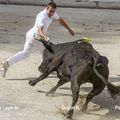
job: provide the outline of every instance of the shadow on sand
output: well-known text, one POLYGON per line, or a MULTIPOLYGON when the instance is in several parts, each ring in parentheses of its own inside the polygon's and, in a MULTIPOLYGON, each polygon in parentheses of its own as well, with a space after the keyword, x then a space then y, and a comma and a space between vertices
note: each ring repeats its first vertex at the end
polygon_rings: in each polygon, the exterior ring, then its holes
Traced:
MULTIPOLYGON (((92 112, 88 113, 85 114, 97 115, 95 116, 100 116, 100 120, 120 120, 120 96, 118 96, 116 100, 117 102, 114 101, 107 90, 108 89, 104 89, 104 91, 99 95, 93 98, 92 102, 96 104, 101 106, 101 109, 105 109, 109 111, 105 114, 103 115, 102 115, 95 113, 90 113, 92 112)), ((109 81, 113 83, 117 83, 120 82, 120 75, 117 76, 119 77, 111 77, 110 76, 109 81)), ((71 96, 72 98, 72 94, 65 94, 64 92, 62 93, 58 93, 57 90, 54 96, 54 97, 67 96, 71 96)), ((82 92, 82 90, 88 93, 91 91, 92 87, 82 87, 81 90, 82 92)), ((70 87, 61 87, 58 89, 63 90, 70 90, 70 87)), ((44 91, 39 90, 38 92, 43 93, 47 93, 44 91)), ((87 95, 81 96, 83 95, 79 95, 79 97, 84 97, 87 95)), ((120 83, 118 84, 119 86, 120 84, 120 83)))
MULTIPOLYGON (((94 103, 101 106, 101 108, 106 109, 108 109, 109 113, 108 111, 105 115, 98 115, 101 116, 100 119, 101 120, 116 120, 114 119, 120 120, 120 96, 118 96, 117 101, 117 103, 114 101, 108 92, 107 89, 103 89, 105 90, 99 95, 95 97, 92 101, 94 103)), ((120 86, 120 75, 117 76, 119 77, 110 77, 109 80, 110 82, 115 83, 119 83, 120 86)), ((70 96, 71 98, 72 94, 67 94, 63 92, 63 93, 58 93, 56 90, 56 94, 55 92, 54 97, 66 96, 70 96)), ((8 80, 22 80, 20 81, 27 80, 35 79, 38 77, 30 77, 32 78, 27 78, 7 79, 8 80)), ((92 87, 82 87, 81 90, 82 92, 82 90, 88 93, 91 91, 92 87)), ((63 87, 65 86, 59 88, 61 91, 64 90, 70 90, 70 87, 63 87)), ((39 93, 47 93, 46 91, 42 90, 38 90, 39 93)), ((55 76, 50 76, 47 78, 58 78, 55 76)), ((81 96, 82 95, 78 96, 81 97, 81 96)), ((93 115, 95 114, 93 113, 92 113, 93 115)), ((57 84, 57 81, 56 82, 57 84)))
MULTIPOLYGON (((14 80, 17 81, 18 79, 18 81, 31 80, 37 79, 37 77, 31 77, 29 78, 15 78, 5 79, 8 80, 12 80, 10 81, 14 80)), ((57 78, 57 76, 53 75, 51 76, 46 77, 48 78, 57 78)))

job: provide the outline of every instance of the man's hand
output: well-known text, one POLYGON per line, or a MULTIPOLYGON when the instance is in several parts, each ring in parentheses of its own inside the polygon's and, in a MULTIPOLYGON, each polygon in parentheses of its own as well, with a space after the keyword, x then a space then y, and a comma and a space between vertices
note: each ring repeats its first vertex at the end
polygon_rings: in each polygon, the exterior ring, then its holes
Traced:
POLYGON ((49 41, 49 37, 47 36, 45 36, 44 40, 49 41))
POLYGON ((41 39, 40 35, 35 33, 33 37, 37 40, 40 40, 41 39))
POLYGON ((38 28, 38 33, 40 37, 40 39, 48 41, 49 39, 49 37, 44 33, 43 28, 44 27, 40 26, 38 28))
POLYGON ((38 34, 34 34, 34 38, 38 40, 44 40, 49 41, 49 37, 47 36, 42 37, 38 34))
POLYGON ((75 35, 74 31, 70 29, 69 32, 73 37, 75 35))

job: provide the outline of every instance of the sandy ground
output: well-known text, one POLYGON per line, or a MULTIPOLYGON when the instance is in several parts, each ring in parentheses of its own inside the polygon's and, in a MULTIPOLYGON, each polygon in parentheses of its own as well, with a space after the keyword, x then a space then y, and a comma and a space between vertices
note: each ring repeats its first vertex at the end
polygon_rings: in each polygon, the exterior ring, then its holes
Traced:
MULTIPOLYGON (((51 75, 46 79, 38 84, 34 87, 28 86, 28 80, 33 79, 40 74, 37 69, 41 61, 41 57, 35 48, 32 55, 27 59, 18 63, 15 65, 11 66, 7 74, 7 77, 5 78, 0 77, 0 120, 60 120, 64 119, 58 108, 65 109, 65 106, 70 106, 72 98, 71 96, 70 85, 69 83, 63 86, 57 90, 54 97, 48 97, 44 94, 52 87, 56 84, 58 80, 55 75, 51 75)), ((109 80, 115 84, 120 85, 119 79, 120 73, 119 74, 120 68, 120 47, 119 49, 120 41, 120 11, 116 10, 83 9, 65 8, 58 8, 59 15, 63 17, 67 22, 75 31, 75 37, 71 37, 65 29, 56 23, 52 23, 49 29, 48 35, 50 36, 50 40, 55 43, 58 43, 72 41, 84 37, 88 37, 92 39, 92 43, 94 47, 103 55, 107 56, 109 60, 110 75, 109 80)), ((42 7, 28 6, 0 5, 0 61, 4 60, 10 57, 23 48, 25 40, 25 33, 33 26, 36 14, 44 8, 42 7)), ((109 120, 120 120, 120 100, 116 106, 106 89, 99 96, 95 97, 89 105, 87 113, 80 112, 79 110, 76 110, 72 120, 109 120), (98 111, 94 110, 94 105, 98 105, 102 107, 98 111)), ((91 85, 87 84, 81 87, 81 96, 85 95, 91 90, 91 85)))

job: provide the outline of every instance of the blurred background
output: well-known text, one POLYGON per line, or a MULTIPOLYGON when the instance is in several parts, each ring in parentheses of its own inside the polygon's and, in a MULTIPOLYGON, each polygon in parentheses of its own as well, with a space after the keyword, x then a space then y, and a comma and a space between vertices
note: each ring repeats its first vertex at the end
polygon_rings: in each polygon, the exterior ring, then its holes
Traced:
POLYGON ((99 8, 110 8, 119 9, 120 7, 120 0, 0 0, 0 3, 3 4, 15 4, 30 5, 46 5, 49 1, 53 1, 57 3, 56 4, 59 6, 70 7, 84 7, 99 8))

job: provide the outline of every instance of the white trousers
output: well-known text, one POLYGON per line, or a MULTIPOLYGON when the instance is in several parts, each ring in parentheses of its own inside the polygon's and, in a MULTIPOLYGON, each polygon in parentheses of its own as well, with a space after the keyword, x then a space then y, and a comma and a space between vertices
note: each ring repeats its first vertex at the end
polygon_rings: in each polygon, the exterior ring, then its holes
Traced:
POLYGON ((27 32, 26 37, 26 41, 24 47, 24 49, 23 50, 19 52, 15 55, 12 57, 8 59, 7 60, 8 64, 9 62, 9 66, 18 62, 30 56, 33 48, 34 46, 37 47, 41 54, 43 53, 44 47, 41 42, 38 41, 33 38, 33 36, 34 32, 31 30, 27 32))

